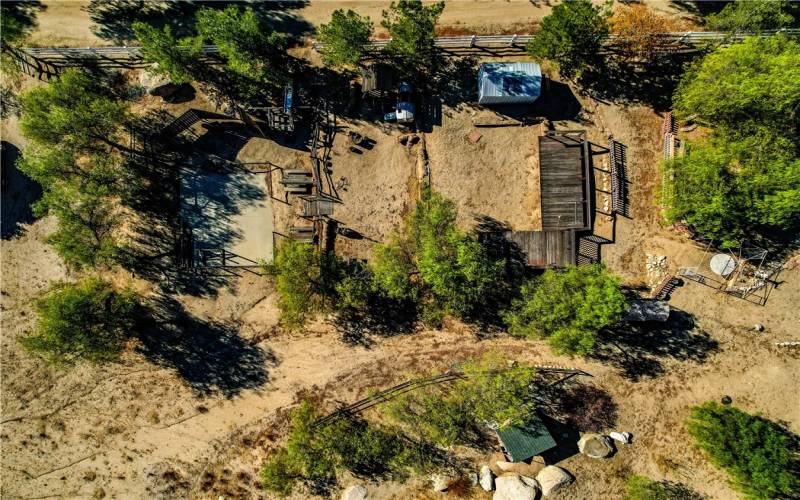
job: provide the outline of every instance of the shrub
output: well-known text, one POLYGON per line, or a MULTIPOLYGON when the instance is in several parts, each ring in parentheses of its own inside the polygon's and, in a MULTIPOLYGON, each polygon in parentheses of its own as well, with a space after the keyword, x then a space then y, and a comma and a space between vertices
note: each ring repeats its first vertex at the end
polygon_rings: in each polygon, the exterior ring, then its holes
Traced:
POLYGON ((584 266, 573 266, 563 271, 549 270, 522 287, 521 297, 515 301, 511 309, 505 316, 511 334, 528 338, 546 338, 557 353, 586 355, 593 351, 597 333, 602 329, 619 321, 627 306, 618 279, 611 275, 605 267, 599 264, 584 266))
POLYGON ((81 360, 104 362, 116 359, 122 351, 140 313, 137 299, 131 290, 117 291, 108 283, 100 279, 91 277, 75 284, 65 283, 55 284, 36 304, 38 323, 35 333, 21 340, 24 347, 55 363, 71 363, 81 360))
POLYGON ((133 22, 132 28, 141 46, 141 53, 143 60, 157 64, 148 70, 168 76, 173 83, 178 84, 190 82, 193 78, 195 63, 200 56, 201 42, 200 38, 193 38, 189 37, 178 39, 174 36, 170 26, 166 25, 161 29, 141 21, 133 22))
POLYGON ((626 493, 625 500, 700 500, 702 497, 684 486, 673 482, 665 481, 655 481, 645 476, 633 475, 626 481, 626 493))
POLYGON ((566 77, 579 76, 581 72, 594 63, 603 39, 608 33, 608 25, 609 9, 593 5, 590 0, 574 0, 554 6, 551 14, 543 18, 540 28, 526 48, 533 57, 547 59, 557 64, 562 75, 566 77))
POLYGON ((707 26, 713 30, 735 32, 759 32, 763 30, 776 29, 791 26, 794 20, 792 13, 796 8, 786 1, 780 0, 766 1, 762 2, 747 0, 736 0, 727 4, 720 12, 708 16, 706 20, 707 26))
POLYGON ((326 64, 334 66, 357 66, 365 51, 365 46, 369 41, 373 28, 369 17, 363 17, 351 10, 336 9, 333 13, 329 23, 320 25, 318 29, 318 40, 325 45, 322 54, 323 60, 326 64))
POLYGON ((266 268, 267 272, 275 277, 276 286, 279 297, 278 305, 281 312, 281 324, 290 329, 296 329, 302 327, 306 320, 312 316, 321 305, 321 298, 319 286, 319 279, 321 271, 320 256, 313 245, 290 240, 285 240, 278 246, 273 263, 266 268))
POLYGON ((686 428, 699 447, 714 465, 727 471, 733 487, 752 498, 777 498, 797 492, 800 485, 797 474, 799 463, 797 437, 778 425, 757 415, 752 415, 732 407, 724 406, 714 402, 708 402, 691 408, 690 418, 686 422, 686 428))
POLYGON ((508 361, 494 353, 488 353, 480 359, 466 363, 461 367, 466 378, 455 382, 448 386, 426 386, 407 393, 387 403, 385 410, 392 419, 404 425, 424 441, 443 446, 479 444, 483 441, 486 424, 495 424, 501 426, 524 423, 533 413, 537 374, 534 368, 522 365, 509 366, 508 361))
POLYGON ((652 61, 664 47, 665 41, 659 35, 666 32, 678 31, 678 24, 669 19, 655 14, 648 6, 640 4, 619 6, 610 20, 610 28, 616 37, 615 41, 620 50, 627 56, 648 62, 652 61))

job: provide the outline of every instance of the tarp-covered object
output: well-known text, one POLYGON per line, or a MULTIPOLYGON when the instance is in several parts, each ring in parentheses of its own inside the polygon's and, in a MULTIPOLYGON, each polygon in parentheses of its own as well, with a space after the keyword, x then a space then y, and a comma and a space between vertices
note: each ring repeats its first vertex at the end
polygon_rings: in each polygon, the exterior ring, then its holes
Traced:
POLYGON ((653 321, 664 322, 668 320, 670 312, 670 307, 668 301, 652 300, 646 300, 633 300, 629 301, 629 310, 623 318, 624 321, 633 322, 646 322, 653 321))
POLYGON ((506 63, 490 62, 481 64, 478 76, 478 86, 479 104, 506 104, 533 103, 541 94, 542 78, 540 66, 534 62, 512 62, 506 63))

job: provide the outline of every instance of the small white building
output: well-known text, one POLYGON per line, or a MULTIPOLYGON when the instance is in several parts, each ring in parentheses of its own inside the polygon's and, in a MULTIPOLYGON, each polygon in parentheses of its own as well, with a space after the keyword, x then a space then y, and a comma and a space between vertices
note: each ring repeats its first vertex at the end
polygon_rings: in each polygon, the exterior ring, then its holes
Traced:
POLYGON ((534 62, 490 62, 481 64, 478 76, 478 104, 519 104, 534 103, 541 93, 542 77, 540 65, 534 62))

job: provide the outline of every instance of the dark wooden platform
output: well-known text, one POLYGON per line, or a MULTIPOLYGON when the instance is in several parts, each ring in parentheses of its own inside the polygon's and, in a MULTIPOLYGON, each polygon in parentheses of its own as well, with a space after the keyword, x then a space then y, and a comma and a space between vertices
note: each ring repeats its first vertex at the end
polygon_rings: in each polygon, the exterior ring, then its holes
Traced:
POLYGON ((528 265, 535 268, 564 267, 576 264, 575 237, 574 231, 569 230, 561 231, 514 231, 506 233, 506 238, 519 246, 520 250, 524 253, 528 265))
POLYGON ((539 146, 542 231, 574 229, 589 229, 590 221, 588 202, 589 198, 589 169, 588 146, 583 132, 576 132, 552 133, 539 137, 539 146))

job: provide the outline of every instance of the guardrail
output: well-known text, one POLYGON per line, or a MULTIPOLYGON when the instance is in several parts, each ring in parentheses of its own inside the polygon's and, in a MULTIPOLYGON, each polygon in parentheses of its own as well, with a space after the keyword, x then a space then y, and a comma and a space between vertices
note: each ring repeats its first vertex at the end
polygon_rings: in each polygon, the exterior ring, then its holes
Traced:
MULTIPOLYGON (((524 47, 534 36, 529 34, 524 35, 513 34, 515 35, 474 35, 443 37, 434 38, 434 46, 441 48, 482 48, 505 47, 524 47)), ((746 33, 732 34, 725 32, 670 32, 655 35, 666 42, 689 46, 707 42, 720 41, 738 41, 748 36, 756 35, 755 33, 746 33)), ((784 33, 790 36, 800 36, 800 29, 783 29, 779 30, 767 30, 757 35, 768 36, 778 33, 784 33)), ((366 46, 371 49, 379 49, 387 46, 391 39, 371 39, 366 46)), ((621 37, 611 34, 603 38, 604 44, 611 45, 621 37)), ((314 41, 312 45, 315 51, 325 47, 323 43, 314 41)))

